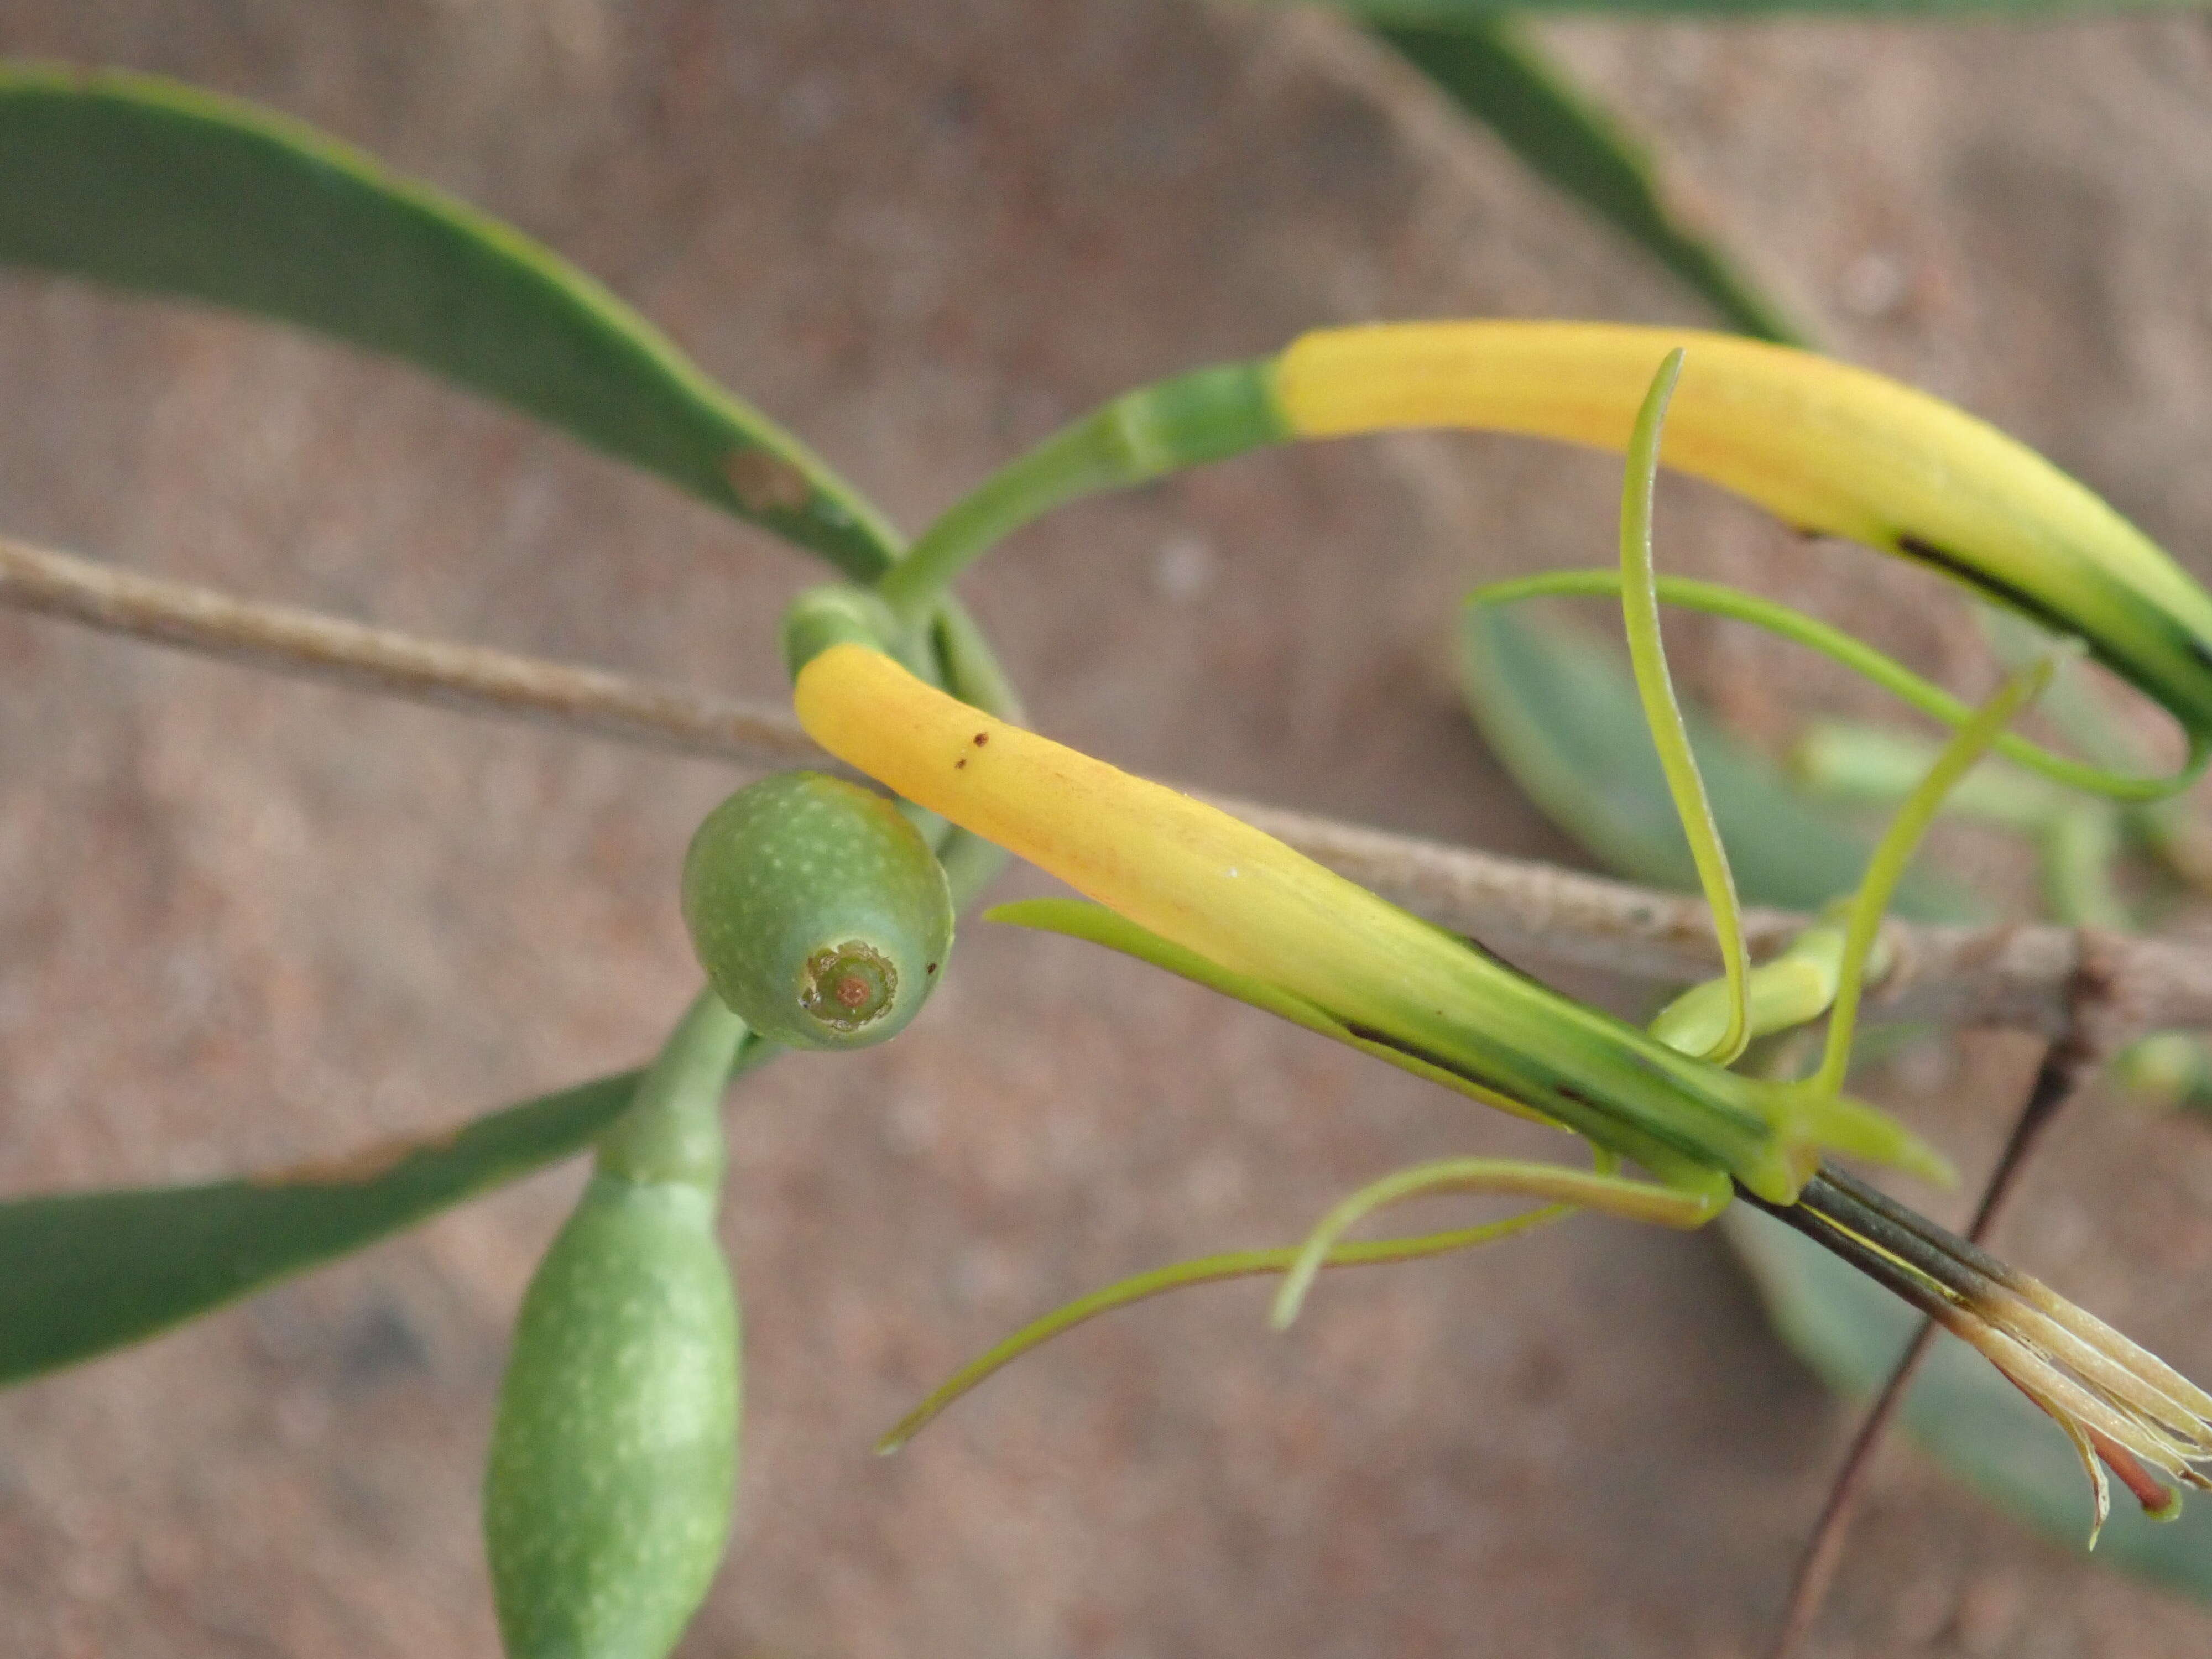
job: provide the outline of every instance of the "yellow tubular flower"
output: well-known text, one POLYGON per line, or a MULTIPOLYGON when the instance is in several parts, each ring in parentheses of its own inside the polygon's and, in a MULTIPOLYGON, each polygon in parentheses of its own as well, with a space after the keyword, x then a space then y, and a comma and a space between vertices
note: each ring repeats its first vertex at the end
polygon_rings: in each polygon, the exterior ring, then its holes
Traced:
POLYGON ((1665 465, 1728 487, 1803 530, 1850 538, 1930 565, 2068 635, 2081 635, 2104 659, 2197 732, 2212 730, 2212 598, 2111 507, 2026 447, 1941 400, 1869 372, 1795 350, 1722 334, 1613 325, 1488 321, 1400 324, 1316 332, 1295 341, 1274 362, 1275 404, 1293 435, 1313 438, 1415 427, 1456 427, 1525 434, 1621 451, 1653 373, 1671 349, 1690 348, 1667 422, 1665 465))
POLYGON ((1726 1176, 1784 1202, 1812 1170, 1815 1149, 1790 1142, 1760 1109, 1759 1085, 1679 1054, 1634 1028, 1550 991, 1220 811, 973 709, 924 684, 888 658, 858 644, 838 644, 807 661, 794 681, 800 723, 826 749, 906 798, 1022 856, 1145 928, 1231 970, 1274 985, 1328 1012, 1362 1036, 1391 1044, 1532 1107, 1679 1185, 1725 1190, 1726 1176))

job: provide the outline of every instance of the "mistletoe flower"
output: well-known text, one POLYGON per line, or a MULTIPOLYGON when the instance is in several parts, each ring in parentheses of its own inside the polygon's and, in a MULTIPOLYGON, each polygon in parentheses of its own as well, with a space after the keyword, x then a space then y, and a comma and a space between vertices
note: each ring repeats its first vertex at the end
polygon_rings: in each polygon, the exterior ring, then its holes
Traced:
POLYGON ((1214 807, 978 712, 925 685, 883 654, 850 642, 831 646, 802 667, 794 684, 799 720, 824 747, 898 793, 1036 864, 1145 932, 1380 1048, 1457 1079, 1493 1102, 1515 1102, 1717 1205, 1731 1177, 1782 1202, 1792 1197, 1816 1162, 1761 1109, 1759 1085, 1695 1062, 1602 1013, 1575 1004, 1214 807))
MULTIPOLYGON (((2179 1501, 2162 1481, 2205 1487, 2212 1455, 2212 1396, 2050 1290, 1820 1161, 1823 1150, 1845 1150, 1936 1174, 1941 1158, 1873 1109, 1747 1077, 1679 1053, 1642 1031, 1558 994, 1216 808, 979 712, 926 684, 878 650, 849 640, 817 649, 797 665, 794 703, 805 729, 827 750, 896 792, 1048 871, 1104 908, 1033 903, 998 914, 1112 944, 1495 1105, 1541 1117, 1585 1137, 1600 1153, 1600 1171, 1461 1158, 1404 1173, 1334 1213, 1297 1259, 1308 1277, 1352 1222, 1383 1202, 1435 1190, 1516 1191, 1677 1226, 1699 1226, 1741 1193, 1868 1273, 1973 1345, 2064 1429, 2091 1472, 2102 1522, 2108 1466, 2154 1515, 2174 1513, 2179 1501), (1630 1181, 1612 1173, 1626 1158, 1656 1179, 1630 1181)), ((1030 1344, 1025 1333, 968 1370, 902 1430, 1030 1344)), ((1282 1253, 1257 1253, 1229 1272, 1290 1267, 1282 1253)))

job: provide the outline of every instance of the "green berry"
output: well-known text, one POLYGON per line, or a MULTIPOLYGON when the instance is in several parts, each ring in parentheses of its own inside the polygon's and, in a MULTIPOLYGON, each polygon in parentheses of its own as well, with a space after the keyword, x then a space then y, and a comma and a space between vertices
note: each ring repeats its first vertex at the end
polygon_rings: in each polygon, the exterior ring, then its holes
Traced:
POLYGON ((946 877, 926 842, 889 799, 820 773, 791 772, 761 780, 726 799, 701 825, 686 855, 682 908, 698 956, 717 994, 757 1034, 779 1043, 810 1048, 859 1048, 893 1036, 915 1016, 941 975, 952 938, 953 914, 946 877))

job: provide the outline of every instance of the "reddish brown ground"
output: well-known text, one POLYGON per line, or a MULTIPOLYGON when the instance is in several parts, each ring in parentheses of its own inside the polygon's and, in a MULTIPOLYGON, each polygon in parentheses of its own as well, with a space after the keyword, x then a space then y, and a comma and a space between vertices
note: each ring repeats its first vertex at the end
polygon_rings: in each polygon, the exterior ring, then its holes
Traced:
MULTIPOLYGON (((893 1462, 868 1442, 952 1363, 1060 1297, 1176 1255, 1293 1237, 1345 1186, 1420 1154, 1534 1145, 1509 1125, 1275 1024, 1077 945, 972 926, 936 1005, 889 1049, 780 1063, 735 1098, 727 1237, 743 1274, 751 1344, 744 1497, 734 1554, 685 1651, 696 1656, 1736 1656, 1767 1632, 1847 1419, 1772 1342, 1717 1243, 1586 1221, 1469 1258, 1325 1286, 1288 1340, 1266 1334, 1261 1287, 1223 1288, 1092 1327, 990 1387, 893 1462)), ((174 72, 274 102, 520 222, 598 272, 913 525, 1057 422, 1146 377, 1272 347, 1310 324, 1390 314, 1544 312, 1694 319, 1696 306, 1451 119, 1359 41, 1315 18, 1143 0, 1034 5, 410 4, 7 0, 0 48, 174 72)), ((638 1058, 693 986, 673 889, 688 830, 732 781, 718 769, 295 685, 0 616, 0 1191, 174 1178, 338 1154, 638 1058)), ((2202 568, 2212 504, 2212 32, 2192 18, 2044 30, 1577 26, 1557 38, 1593 81, 1668 141, 1677 182, 1840 347, 1954 396, 2043 445, 2202 568)), ((773 621, 808 568, 765 540, 413 374, 243 325, 12 279, 0 283, 0 527, 140 567, 430 630, 757 693, 775 690, 773 621)), ((421 1659, 494 1650, 473 1507, 507 1320, 577 1179, 568 1170, 141 1350, 0 1398, 0 1650, 22 1659, 421 1659)), ((1064 514, 1018 540, 969 590, 1048 729, 1140 768, 1415 831, 1560 856, 1455 712, 1443 665, 1450 605, 1474 578, 1605 556, 1610 465, 1508 442, 1411 439, 1248 459, 1064 514)), ((1901 1451, 1885 1460, 1820 1652, 2185 1656, 2212 1647, 2212 1613, 2094 1571, 2021 1533, 1901 1451)), ((2202 1376, 2212 1369, 2212 1133, 2096 1098, 2062 1126, 2002 1245, 2202 1376)), ((1662 502, 1671 562, 1780 586, 1959 678, 1978 672, 1970 628, 1912 574, 1821 550, 1685 487, 1662 502)), ((1887 1091, 1973 1167, 2035 1057, 2021 1041, 1978 1038, 1887 1091)), ((1677 642, 1699 689, 1761 733, 1834 683, 1759 643, 1685 624, 1677 642)))

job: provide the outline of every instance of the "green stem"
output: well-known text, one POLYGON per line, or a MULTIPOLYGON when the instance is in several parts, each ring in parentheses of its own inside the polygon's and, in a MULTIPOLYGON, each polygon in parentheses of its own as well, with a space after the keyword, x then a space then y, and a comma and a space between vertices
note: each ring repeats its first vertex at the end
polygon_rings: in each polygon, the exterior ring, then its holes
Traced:
MULTIPOLYGON (((957 601, 946 595, 935 614, 931 644, 950 691, 970 705, 1010 723, 1026 724, 1026 710, 979 627, 957 601)), ((995 844, 958 826, 946 824, 932 846, 946 873, 956 915, 966 911, 1005 866, 1008 854, 995 844)))
POLYGON ((964 702, 1010 724, 1027 725, 1028 718, 1023 702, 972 617, 955 601, 947 599, 934 617, 933 644, 948 689, 964 702))
POLYGON ((1048 511, 1083 495, 1134 484, 1176 470, 1285 441, 1288 436, 1272 392, 1272 358, 1209 368, 1127 393, 1075 422, 996 473, 942 515, 878 580, 877 590, 905 626, 921 627, 952 580, 997 541, 1048 511))
POLYGON ((749 1035, 745 1025, 708 988, 693 1000, 643 1078, 632 1106, 602 1134, 598 1146, 597 1173, 637 1183, 672 1182, 715 1194, 724 1167, 720 1108, 725 1081, 735 1066, 749 1035))

